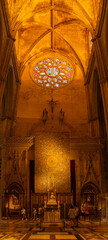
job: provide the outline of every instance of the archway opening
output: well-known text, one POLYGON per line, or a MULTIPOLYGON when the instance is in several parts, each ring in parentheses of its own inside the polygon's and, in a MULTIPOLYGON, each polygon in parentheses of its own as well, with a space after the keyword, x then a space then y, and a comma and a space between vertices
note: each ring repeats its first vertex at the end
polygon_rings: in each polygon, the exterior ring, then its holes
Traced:
POLYGON ((98 214, 98 196, 100 192, 98 188, 94 183, 90 182, 86 183, 83 187, 81 191, 81 210, 82 216, 84 216, 85 219, 85 216, 94 216, 94 214, 98 214))
POLYGON ((8 187, 5 191, 5 202, 4 211, 3 215, 6 215, 6 217, 10 217, 21 216, 21 210, 24 205, 24 192, 23 188, 19 183, 15 182, 12 183, 12 184, 8 186, 8 187))

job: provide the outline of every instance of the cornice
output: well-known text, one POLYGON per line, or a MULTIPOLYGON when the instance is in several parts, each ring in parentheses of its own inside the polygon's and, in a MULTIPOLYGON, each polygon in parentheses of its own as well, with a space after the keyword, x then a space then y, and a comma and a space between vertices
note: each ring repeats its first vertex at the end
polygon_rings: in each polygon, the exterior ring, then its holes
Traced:
POLYGON ((80 143, 74 144, 76 143, 72 143, 70 144, 70 148, 71 150, 86 151, 94 151, 92 152, 97 151, 99 151, 104 148, 104 144, 98 144, 94 143, 96 144, 92 143, 91 144, 89 143, 80 143))
POLYGON ((105 143, 104 139, 102 139, 98 137, 90 137, 86 138, 71 138, 70 141, 70 149, 72 150, 87 151, 100 151, 103 147, 104 149, 104 143, 105 143))
POLYGON ((26 150, 33 145, 34 141, 34 138, 32 137, 7 137, 9 138, 1 139, 0 140, 0 146, 3 148, 8 148, 17 149, 15 148, 20 149, 24 149, 26 150))
MULTIPOLYGON (((104 148, 104 144, 107 139, 103 139, 95 137, 77 138, 68 137, 69 141, 69 145, 70 149, 76 150, 93 151, 98 151, 104 148)), ((3 139, 2 137, 0 140, 0 147, 3 148, 20 149, 24 149, 26 150, 30 148, 34 143, 35 137, 10 137, 3 139)))

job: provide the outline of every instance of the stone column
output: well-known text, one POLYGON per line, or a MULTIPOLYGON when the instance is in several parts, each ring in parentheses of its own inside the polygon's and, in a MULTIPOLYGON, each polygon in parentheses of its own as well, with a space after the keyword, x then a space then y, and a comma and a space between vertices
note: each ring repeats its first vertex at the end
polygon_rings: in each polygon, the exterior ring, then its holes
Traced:
POLYGON ((12 52, 15 39, 13 38, 11 37, 13 36, 9 36, 7 39, 4 51, 3 57, 1 63, 2 63, 0 67, 1 68, 0 71, 0 106, 1 108, 2 100, 3 96, 6 82, 7 77, 9 68, 10 60, 12 52))
POLYGON ((101 50, 100 46, 101 44, 100 39, 96 38, 93 42, 93 46, 97 61, 98 67, 99 76, 99 80, 100 84, 102 97, 104 109, 105 120, 106 124, 107 134, 108 132, 108 110, 107 105, 108 97, 108 93, 107 78, 107 74, 106 70, 104 66, 104 60, 101 50))
POLYGON ((106 197, 106 220, 108 223, 108 197, 106 197))
POLYGON ((5 191, 5 184, 4 180, 5 176, 5 156, 6 154, 5 147, 2 147, 1 150, 1 172, 0 187, 0 219, 2 219, 2 213, 4 209, 4 204, 3 200, 5 199, 5 195, 3 194, 5 194, 4 189, 5 191))
POLYGON ((15 119, 16 121, 17 110, 18 101, 20 86, 20 82, 17 82, 15 95, 14 102, 13 113, 13 117, 11 121, 10 132, 10 136, 13 136, 14 134, 14 128, 16 124, 16 123, 15 119))
POLYGON ((26 201, 26 205, 28 217, 29 217, 30 213, 30 208, 29 210, 30 204, 30 197, 29 184, 29 176, 30 178, 29 173, 29 167, 30 161, 28 159, 28 151, 26 151, 26 191, 25 195, 26 201))
POLYGON ((106 147, 106 183, 107 195, 108 193, 108 173, 107 175, 108 171, 108 156, 107 158, 108 154, 108 136, 107 134, 106 147))
POLYGON ((1 202, 2 197, 1 190, 1 178, 0 181, 0 220, 2 218, 1 209, 2 209, 1 202))
MULTIPOLYGON (((1 185, 1 173, 0 175, 0 220, 2 218, 2 214, 1 212, 2 206, 1 208, 2 198, 1 185)), ((2 158, 1 153, 2 149, 0 147, 0 172, 2 169, 2 158)))

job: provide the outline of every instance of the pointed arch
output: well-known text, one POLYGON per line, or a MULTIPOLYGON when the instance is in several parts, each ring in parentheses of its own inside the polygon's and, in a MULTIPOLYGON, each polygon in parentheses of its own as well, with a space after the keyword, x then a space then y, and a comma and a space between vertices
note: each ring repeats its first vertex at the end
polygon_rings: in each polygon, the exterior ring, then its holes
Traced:
POLYGON ((90 193, 99 194, 100 193, 100 189, 99 188, 95 183, 91 182, 86 182, 88 183, 84 184, 81 190, 81 195, 83 195, 85 193, 90 193))
POLYGON ((16 182, 12 182, 6 189, 5 192, 8 192, 10 194, 14 192, 18 192, 19 193, 24 194, 24 190, 22 186, 21 184, 20 186, 20 184, 16 182))

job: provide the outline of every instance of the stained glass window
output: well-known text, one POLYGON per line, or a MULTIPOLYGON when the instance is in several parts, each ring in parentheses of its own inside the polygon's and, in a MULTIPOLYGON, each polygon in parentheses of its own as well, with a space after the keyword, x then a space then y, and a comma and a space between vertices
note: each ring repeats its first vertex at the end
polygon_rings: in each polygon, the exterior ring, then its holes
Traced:
POLYGON ((48 88, 55 88, 55 89, 61 86, 62 87, 64 86, 72 80, 73 74, 73 70, 70 64, 65 61, 61 61, 61 59, 57 58, 48 58, 38 62, 35 66, 32 73, 34 81, 38 83, 38 85, 47 87, 48 88))

